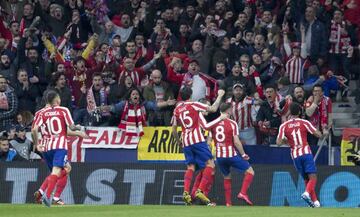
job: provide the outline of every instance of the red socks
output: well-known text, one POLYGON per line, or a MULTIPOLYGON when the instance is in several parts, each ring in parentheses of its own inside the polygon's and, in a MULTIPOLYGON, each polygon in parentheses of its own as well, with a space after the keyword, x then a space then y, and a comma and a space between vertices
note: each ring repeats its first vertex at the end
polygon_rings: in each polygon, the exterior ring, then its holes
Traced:
POLYGON ((202 192, 205 192, 209 183, 211 183, 212 176, 214 169, 215 168, 210 167, 206 167, 203 171, 203 173, 199 188, 202 192))
POLYGON ((189 169, 187 169, 184 176, 184 191, 189 192, 190 192, 190 187, 194 171, 189 169))
POLYGON ((54 175, 50 174, 52 175, 50 175, 47 177, 48 181, 48 186, 46 192, 47 199, 48 197, 49 199, 54 189, 58 179, 58 176, 54 175))
POLYGON ((225 196, 225 200, 227 205, 231 205, 232 204, 231 199, 231 193, 232 195, 231 186, 231 179, 224 179, 224 186, 225 196))
POLYGON ((67 174, 65 170, 63 170, 62 169, 61 174, 57 181, 56 186, 56 190, 54 196, 54 197, 59 198, 61 194, 65 188, 67 183, 67 178, 68 178, 67 174))
POLYGON ((317 197, 315 190, 315 186, 316 186, 317 179, 311 178, 310 179, 305 181, 306 187, 306 191, 310 194, 312 201, 316 201, 318 200, 317 197))
POLYGON ((43 182, 39 190, 40 190, 42 194, 44 193, 48 186, 48 177, 46 177, 46 178, 43 182))
POLYGON ((247 195, 247 191, 253 180, 254 175, 249 173, 245 173, 245 176, 242 184, 241 191, 240 190, 241 194, 246 195, 247 195))
POLYGON ((212 188, 214 181, 215 177, 215 173, 213 172, 212 176, 211 174, 211 179, 209 181, 204 193, 207 197, 210 192, 212 188))
POLYGON ((196 177, 195 180, 191 193, 191 195, 194 199, 196 191, 199 187, 202 177, 202 172, 204 171, 200 171, 196 177))

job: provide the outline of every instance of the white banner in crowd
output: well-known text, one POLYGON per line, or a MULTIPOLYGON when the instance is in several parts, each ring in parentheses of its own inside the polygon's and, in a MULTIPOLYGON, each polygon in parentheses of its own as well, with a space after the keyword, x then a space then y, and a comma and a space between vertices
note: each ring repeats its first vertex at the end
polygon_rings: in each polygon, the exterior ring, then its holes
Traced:
MULTIPOLYGON (((87 127, 86 132, 90 138, 84 139, 77 137, 68 137, 68 159, 72 162, 85 162, 86 148, 117 148, 132 149, 136 149, 138 145, 140 137, 132 136, 127 136, 123 133, 116 127, 87 127)), ((32 141, 31 133, 27 133, 27 138, 32 141)))
POLYGON ((81 140, 78 141, 81 142, 81 148, 117 148, 132 149, 136 149, 139 142, 140 137, 134 136, 127 136, 118 129, 120 128, 112 127, 87 127, 86 129, 86 133, 88 134, 90 138, 81 140))

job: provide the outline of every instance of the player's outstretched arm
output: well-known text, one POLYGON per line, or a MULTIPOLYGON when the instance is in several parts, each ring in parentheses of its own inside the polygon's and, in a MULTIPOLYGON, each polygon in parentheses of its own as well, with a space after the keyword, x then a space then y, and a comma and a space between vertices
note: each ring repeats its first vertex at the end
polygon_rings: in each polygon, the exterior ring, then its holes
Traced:
POLYGON ((68 129, 67 134, 69 136, 75 136, 80 137, 85 139, 90 137, 83 131, 74 131, 70 129, 68 129))
POLYGON ((225 91, 221 89, 218 90, 218 94, 217 98, 213 104, 209 107, 208 107, 207 111, 210 112, 214 113, 215 112, 217 111, 220 105, 222 98, 225 94, 225 91))
POLYGON ((215 125, 216 124, 223 120, 227 118, 227 115, 223 114, 222 113, 219 117, 212 121, 208 123, 202 113, 199 113, 200 123, 202 128, 206 130, 208 130, 212 129, 215 125))
POLYGON ((68 128, 72 131, 78 131, 82 129, 82 126, 80 125, 71 124, 68 128))
POLYGON ((243 146, 238 136, 239 135, 235 135, 234 134, 233 139, 235 146, 241 155, 244 160, 248 160, 250 159, 248 155, 245 152, 243 148, 243 146))

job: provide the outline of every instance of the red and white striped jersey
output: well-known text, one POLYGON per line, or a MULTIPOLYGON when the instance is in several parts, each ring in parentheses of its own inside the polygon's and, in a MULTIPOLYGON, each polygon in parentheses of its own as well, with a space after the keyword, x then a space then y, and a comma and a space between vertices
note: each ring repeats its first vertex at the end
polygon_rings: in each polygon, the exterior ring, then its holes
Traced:
MULTIPOLYGON (((312 115, 312 116, 309 117, 309 121, 316 127, 319 129, 323 129, 328 126, 328 122, 329 114, 332 113, 332 102, 330 98, 325 96, 324 95, 321 99, 319 104, 312 115)), ((314 96, 310 96, 308 100, 306 102, 305 107, 307 108, 311 106, 314 100, 314 96)))
POLYGON ((306 60, 301 57, 291 56, 286 63, 285 68, 286 66, 286 75, 290 76, 289 77, 290 83, 295 84, 299 84, 303 83, 303 78, 304 68, 306 61, 306 60))
POLYGON ((181 123, 182 129, 182 142, 184 147, 188 146, 205 141, 205 139, 202 132, 202 128, 206 129, 208 126, 205 119, 200 112, 206 111, 209 106, 205 104, 198 102, 193 102, 185 101, 187 102, 182 102, 177 105, 175 109, 173 114, 177 121, 181 123))
POLYGON ((253 115, 256 120, 256 112, 254 106, 254 99, 251 97, 245 97, 242 101, 238 102, 234 101, 233 98, 229 98, 225 101, 228 103, 231 103, 232 107, 231 114, 232 119, 238 124, 240 130, 243 130, 249 128, 253 128, 253 115))
POLYGON ((329 42, 330 47, 329 52, 329 53, 340 54, 346 54, 348 49, 350 45, 351 47, 351 39, 347 31, 342 31, 342 29, 346 29, 346 24, 344 20, 340 23, 338 23, 333 20, 331 22, 329 42))
POLYGON ((132 71, 130 71, 130 72, 126 70, 121 67, 120 66, 119 80, 123 79, 125 77, 130 76, 133 82, 136 86, 141 86, 141 82, 144 77, 145 77, 145 73, 143 69, 141 68, 136 68, 132 71))
POLYGON ((230 119, 226 119, 217 123, 213 126, 212 126, 209 134, 214 140, 216 147, 216 157, 219 158, 230 158, 238 155, 237 154, 234 144, 233 139, 234 136, 238 136, 239 134, 238 126, 236 122, 230 119))
MULTIPOLYGON (((45 140, 44 138, 48 137, 50 135, 47 135, 47 131, 45 129, 45 125, 43 125, 39 127, 40 131, 41 138, 39 138, 38 143, 41 146, 45 146, 44 142, 45 140)), ((39 110, 35 113, 33 122, 32 123, 32 129, 37 121, 38 121, 39 117, 41 117, 41 113, 47 108, 49 107, 45 107, 39 110)))
POLYGON ((41 130, 42 137, 41 144, 45 146, 45 151, 56 149, 63 149, 68 150, 67 143, 67 126, 73 125, 74 123, 72 119, 71 115, 69 111, 66 107, 56 106, 54 107, 47 107, 39 111, 34 122, 33 126, 39 126, 41 130))
POLYGON ((308 121, 304 119, 296 118, 294 118, 287 121, 280 125, 278 137, 278 139, 283 139, 287 138, 288 142, 289 147, 290 145, 291 151, 291 157, 294 159, 300 156, 307 154, 311 154, 311 150, 308 144, 307 139, 307 132, 314 134, 317 129, 308 121))

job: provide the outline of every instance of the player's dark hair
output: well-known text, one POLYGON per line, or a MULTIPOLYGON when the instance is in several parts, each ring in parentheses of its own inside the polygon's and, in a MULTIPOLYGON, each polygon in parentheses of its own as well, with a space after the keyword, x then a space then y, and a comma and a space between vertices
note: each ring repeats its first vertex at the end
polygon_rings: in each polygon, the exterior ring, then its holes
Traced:
POLYGON ((290 106, 290 111, 291 115, 300 115, 301 113, 301 108, 299 104, 295 102, 292 102, 290 106))
POLYGON ((199 102, 205 104, 210 103, 210 101, 209 100, 205 98, 201 98, 200 100, 199 98, 199 102))
POLYGON ((59 96, 59 95, 56 91, 50 90, 49 90, 46 95, 46 103, 51 104, 53 104, 55 98, 59 96))
POLYGON ((188 87, 185 87, 181 89, 180 92, 181 99, 185 101, 186 100, 190 99, 190 98, 192 94, 192 89, 188 87))
POLYGON ((220 112, 225 112, 229 109, 231 108, 231 104, 229 103, 221 103, 219 110, 220 108, 220 112))

